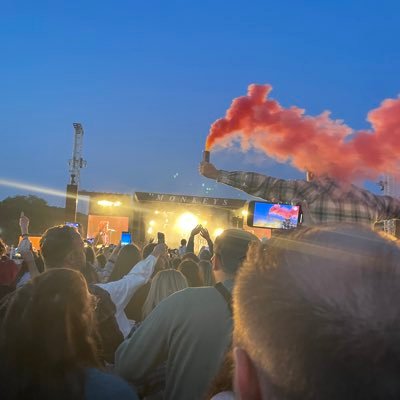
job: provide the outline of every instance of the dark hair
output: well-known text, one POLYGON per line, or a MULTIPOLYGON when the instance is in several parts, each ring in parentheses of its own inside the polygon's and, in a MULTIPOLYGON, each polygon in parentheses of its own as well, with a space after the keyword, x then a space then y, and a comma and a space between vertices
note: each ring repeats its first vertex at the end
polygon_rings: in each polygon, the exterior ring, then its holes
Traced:
POLYGON ((80 272, 82 273, 85 278, 87 283, 90 284, 94 284, 99 283, 99 278, 93 266, 93 265, 88 262, 86 262, 86 263, 82 268, 80 272))
POLYGON ((180 242, 182 246, 185 246, 187 244, 187 240, 185 239, 181 239, 181 242, 180 242))
POLYGON ((203 282, 204 286, 214 286, 215 284, 215 278, 213 272, 213 268, 211 262, 206 260, 201 260, 198 265, 203 282))
POLYGON ((235 343, 246 351, 269 388, 271 399, 325 399, 400 399, 400 344, 399 340, 400 324, 400 267, 400 249, 396 244, 389 242, 367 228, 345 224, 298 229, 273 238, 264 245, 253 245, 248 253, 247 258, 236 279, 234 294, 235 343))
POLYGON ((104 268, 107 262, 107 259, 105 255, 101 253, 96 256, 96 259, 100 268, 104 268))
POLYGON ((259 242, 259 239, 254 235, 244 230, 238 229, 228 229, 216 238, 214 246, 214 255, 219 256, 222 262, 221 269, 228 274, 234 275, 237 271, 246 257, 247 252, 250 242, 259 242))
POLYGON ((74 250, 75 242, 80 236, 75 228, 65 225, 60 225, 47 229, 46 231, 42 236, 40 240, 40 249, 46 269, 63 267, 65 259, 70 252, 74 250))
POLYGON ((173 257, 170 261, 171 267, 176 270, 177 270, 179 266, 182 261, 180 257, 173 257))
POLYGON ((199 254, 199 258, 201 262, 203 260, 207 261, 211 261, 212 256, 211 252, 207 249, 202 249, 199 254))
POLYGON ((182 261, 178 268, 178 272, 179 271, 186 277, 189 287, 199 287, 203 286, 203 283, 200 274, 200 272, 198 264, 191 260, 186 260, 182 261))
POLYGON ((90 264, 94 264, 96 257, 95 251, 91 245, 85 245, 85 247, 86 261, 90 263, 90 264))
POLYGON ((198 263, 200 261, 198 257, 192 252, 186 252, 182 257, 182 261, 189 260, 194 261, 192 262, 198 263))
POLYGON ((149 243, 143 248, 142 255, 143 259, 146 259, 153 251, 157 244, 155 243, 149 243))
POLYGON ((133 267, 135 265, 141 260, 141 254, 139 249, 135 244, 130 244, 122 247, 119 253, 112 272, 109 279, 109 282, 116 281, 120 279, 124 276, 129 273, 129 272, 133 267))
POLYGON ((22 399, 26 398, 55 399, 84 399, 84 390, 85 368, 99 366, 96 352, 92 297, 88 293, 86 281, 80 272, 69 269, 59 268, 45 272, 17 291, 8 308, 2 327, 0 339, 0 388, 2 399, 22 399))

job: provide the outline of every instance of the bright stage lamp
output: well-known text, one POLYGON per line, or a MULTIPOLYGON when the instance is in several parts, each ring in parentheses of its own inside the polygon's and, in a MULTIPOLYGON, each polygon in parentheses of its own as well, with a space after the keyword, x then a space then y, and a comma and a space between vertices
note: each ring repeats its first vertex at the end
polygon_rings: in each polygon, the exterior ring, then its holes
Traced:
POLYGON ((105 207, 118 207, 122 205, 123 204, 119 201, 114 202, 107 200, 100 200, 96 203, 99 205, 105 207))
POLYGON ((177 223, 177 227, 183 232, 188 232, 190 231, 198 225, 198 218, 193 214, 188 212, 183 214, 178 218, 177 223))
POLYGON ((155 221, 154 220, 150 220, 152 221, 149 221, 149 224, 152 228, 155 224, 155 221))
POLYGON ((151 235, 152 233, 153 235, 153 228, 151 227, 149 227, 147 231, 147 233, 151 235))
POLYGON ((222 228, 217 228, 214 232, 214 237, 216 237, 220 235, 224 232, 224 229, 222 228))
POLYGON ((111 207, 113 204, 114 203, 108 200, 100 200, 96 203, 99 205, 105 207, 111 207))

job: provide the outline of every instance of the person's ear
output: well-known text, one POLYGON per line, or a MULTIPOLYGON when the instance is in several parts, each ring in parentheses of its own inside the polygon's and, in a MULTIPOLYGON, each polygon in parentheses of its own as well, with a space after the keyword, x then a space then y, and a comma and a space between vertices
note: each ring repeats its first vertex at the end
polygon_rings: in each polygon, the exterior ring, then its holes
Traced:
POLYGON ((235 367, 234 374, 234 388, 237 399, 248 400, 262 400, 261 389, 257 369, 253 362, 245 350, 237 347, 234 350, 235 367))

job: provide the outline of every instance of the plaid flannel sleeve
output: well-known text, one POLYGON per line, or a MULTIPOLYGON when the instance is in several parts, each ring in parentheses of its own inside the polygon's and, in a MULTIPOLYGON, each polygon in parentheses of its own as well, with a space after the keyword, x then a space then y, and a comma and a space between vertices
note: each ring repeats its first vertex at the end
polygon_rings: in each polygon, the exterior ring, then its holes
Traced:
POLYGON ((244 172, 231 172, 220 170, 217 178, 217 182, 223 183, 243 191, 249 194, 269 201, 282 202, 291 202, 295 199, 299 200, 304 198, 310 188, 308 182, 300 180, 288 180, 280 179, 256 173, 244 172))

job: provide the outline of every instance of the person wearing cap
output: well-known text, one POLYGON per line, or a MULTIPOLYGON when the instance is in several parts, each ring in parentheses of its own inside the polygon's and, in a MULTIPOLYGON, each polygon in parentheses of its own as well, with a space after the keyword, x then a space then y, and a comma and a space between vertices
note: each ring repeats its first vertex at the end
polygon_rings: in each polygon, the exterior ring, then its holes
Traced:
POLYGON ((230 294, 234 285, 234 278, 245 257, 250 243, 259 240, 249 232, 237 229, 227 229, 216 239, 212 261, 215 278, 219 285, 214 287, 187 288, 170 296, 159 304, 144 321, 131 337, 124 341, 117 350, 115 360, 115 370, 121 376, 136 385, 142 385, 148 376, 160 365, 166 363, 166 381, 163 398, 176 400, 203 399, 210 383, 218 371, 225 353, 231 342, 232 322, 230 303, 230 294))
POLYGON ((217 169, 213 164, 203 161, 199 167, 199 174, 268 201, 296 204, 301 204, 303 213, 303 220, 305 225, 317 225, 323 223, 329 223, 348 222, 371 226, 373 224, 380 221, 400 218, 400 200, 390 196, 382 196, 376 195, 367 190, 358 187, 354 185, 342 185, 338 182, 326 176, 317 176, 307 171, 307 180, 290 180, 280 179, 258 173, 237 171, 231 172, 217 169))

